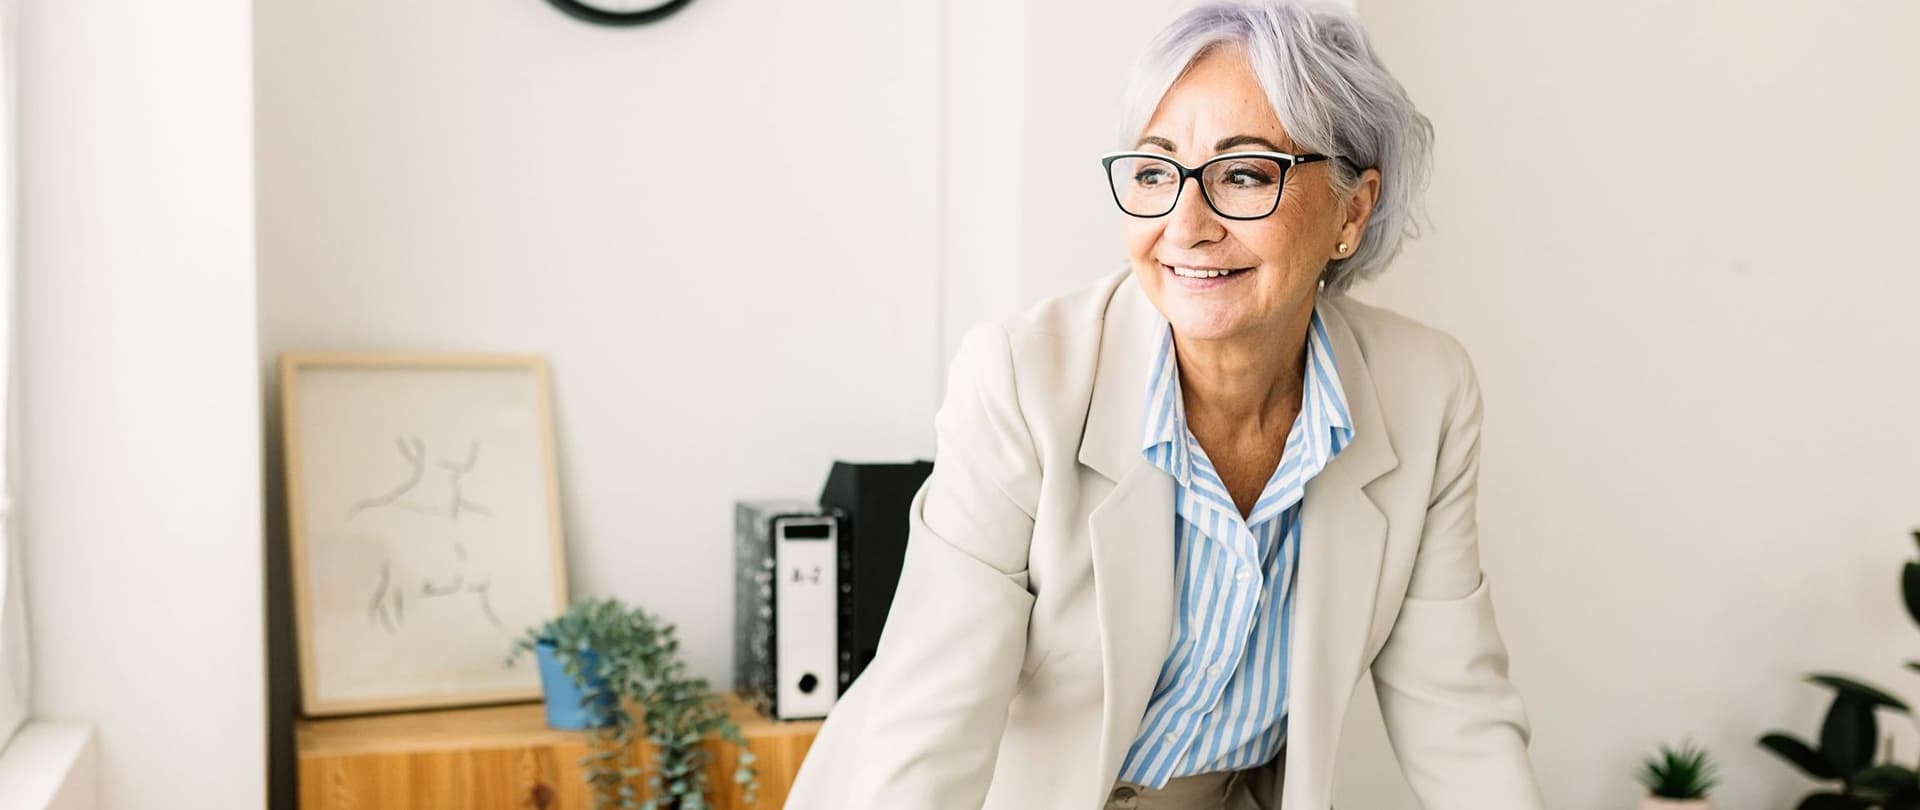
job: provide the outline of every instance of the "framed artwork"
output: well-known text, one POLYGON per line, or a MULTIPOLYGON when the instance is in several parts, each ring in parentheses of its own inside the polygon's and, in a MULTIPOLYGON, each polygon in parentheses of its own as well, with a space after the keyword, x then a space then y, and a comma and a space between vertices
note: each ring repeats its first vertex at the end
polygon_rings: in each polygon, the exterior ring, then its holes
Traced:
POLYGON ((457 354, 293 352, 279 357, 291 554, 290 559, 304 714, 319 716, 539 699, 539 678, 531 657, 508 663, 514 637, 565 608, 567 593, 548 372, 538 356, 457 354))

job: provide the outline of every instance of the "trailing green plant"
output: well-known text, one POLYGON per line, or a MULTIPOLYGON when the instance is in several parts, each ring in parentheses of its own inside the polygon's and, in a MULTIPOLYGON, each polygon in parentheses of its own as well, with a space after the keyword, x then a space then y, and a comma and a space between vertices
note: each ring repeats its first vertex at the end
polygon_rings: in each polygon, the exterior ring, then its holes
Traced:
POLYGON ((514 658, 530 653, 541 643, 552 643, 557 661, 582 692, 584 707, 605 717, 606 723, 592 730, 589 753, 580 761, 597 810, 711 810, 706 766, 710 755, 699 743, 712 734, 736 746, 738 767, 731 778, 742 786, 746 805, 753 805, 758 779, 743 736, 705 680, 691 675, 679 657, 675 626, 646 611, 612 598, 578 600, 563 613, 515 641, 514 658), (652 743, 656 754, 651 763, 636 763, 632 743, 642 739, 652 743), (647 787, 644 800, 638 787, 643 776, 647 787), (628 711, 629 702, 639 708, 638 717, 628 711))
POLYGON ((1706 798, 1718 779, 1717 769, 1705 750, 1685 742, 1677 749, 1663 743, 1656 752, 1644 759, 1640 780, 1654 797, 1681 800, 1706 798))
MULTIPOLYGON (((1823 722, 1818 747, 1777 730, 1764 735, 1758 742, 1813 779, 1838 783, 1838 787, 1809 795, 1798 805, 1798 810, 1920 810, 1920 771, 1892 761, 1892 738, 1884 740, 1885 758, 1875 759, 1883 744, 1876 714, 1882 710, 1911 720, 1915 717, 1907 703, 1880 688, 1846 676, 1829 673, 1814 673, 1807 679, 1836 693, 1823 722)), ((1902 595, 1910 617, 1920 624, 1920 561, 1907 561, 1901 575, 1902 595)), ((1920 672, 1920 661, 1907 661, 1907 667, 1920 672)), ((1920 545, 1920 528, 1912 531, 1913 539, 1920 545)))

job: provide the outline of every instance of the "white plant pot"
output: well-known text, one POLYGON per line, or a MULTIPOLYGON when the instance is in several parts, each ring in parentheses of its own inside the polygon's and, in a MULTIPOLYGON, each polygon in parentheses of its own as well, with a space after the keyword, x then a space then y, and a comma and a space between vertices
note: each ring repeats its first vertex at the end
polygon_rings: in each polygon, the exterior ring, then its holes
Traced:
POLYGON ((1705 798, 1683 800, 1652 797, 1646 797, 1641 806, 1642 810, 1711 810, 1710 800, 1705 798))

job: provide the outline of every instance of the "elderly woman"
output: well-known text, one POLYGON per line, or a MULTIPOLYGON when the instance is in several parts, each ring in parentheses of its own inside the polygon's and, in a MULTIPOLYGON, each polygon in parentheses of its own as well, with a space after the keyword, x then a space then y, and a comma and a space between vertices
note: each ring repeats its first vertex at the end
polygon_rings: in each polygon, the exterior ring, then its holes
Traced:
POLYGON ((1273 1, 1206 5, 1180 16, 1152 42, 1130 82, 1119 152, 1100 159, 1123 219, 1128 269, 965 337, 937 418, 936 468, 913 500, 907 560, 877 657, 826 720, 788 798, 790 810, 1094 810, 1326 810, 1344 717, 1359 678, 1371 670, 1392 744, 1421 805, 1430 810, 1530 810, 1543 805, 1528 759, 1529 722, 1513 685, 1478 556, 1475 504, 1482 402, 1469 356, 1452 336, 1343 294, 1384 270, 1406 236, 1428 164, 1430 129, 1347 12, 1273 1))

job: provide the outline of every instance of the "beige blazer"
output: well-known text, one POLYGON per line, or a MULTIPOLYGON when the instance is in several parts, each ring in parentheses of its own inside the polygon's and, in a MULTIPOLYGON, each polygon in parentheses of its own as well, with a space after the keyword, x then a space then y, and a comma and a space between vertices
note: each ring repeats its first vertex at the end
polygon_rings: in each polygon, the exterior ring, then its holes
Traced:
MULTIPOLYGON (((1175 577, 1171 547, 1175 482, 1141 453, 1145 387, 1161 317, 1125 270, 997 324, 976 325, 963 339, 937 416, 935 470, 912 500, 907 558, 876 659, 833 709, 798 774, 786 806, 790 810, 1095 810, 1104 804, 1143 716, 1172 634, 1175 577)), ((1476 378, 1466 351, 1451 336, 1389 311, 1341 296, 1319 301, 1355 427, 1354 440, 1306 486, 1291 652, 1289 740, 1283 755, 1256 775, 1256 795, 1269 810, 1327 810, 1343 720, 1359 678, 1371 669, 1392 745, 1413 788, 1426 810, 1541 810, 1542 800, 1528 759, 1529 721, 1513 685, 1478 554, 1475 503, 1482 407, 1476 378)))

